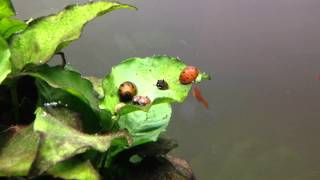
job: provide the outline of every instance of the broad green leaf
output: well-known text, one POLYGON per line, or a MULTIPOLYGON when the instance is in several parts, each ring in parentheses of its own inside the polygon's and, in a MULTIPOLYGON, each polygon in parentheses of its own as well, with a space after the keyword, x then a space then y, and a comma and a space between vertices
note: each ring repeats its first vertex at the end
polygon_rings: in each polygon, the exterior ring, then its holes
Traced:
POLYGON ((117 9, 129 8, 133 8, 132 6, 119 4, 114 2, 99 1, 97 2, 91 2, 81 5, 77 5, 69 6, 62 11, 56 14, 36 19, 30 23, 28 29, 12 37, 10 47, 13 55, 12 60, 15 69, 21 70, 26 64, 41 64, 46 62, 59 50, 80 37, 83 27, 90 21, 96 17, 117 9))
POLYGON ((8 18, 4 18, 0 20, 0 36, 1 34, 3 38, 7 39, 12 35, 15 33, 21 32, 27 28, 27 24, 24 22, 16 19, 8 18))
POLYGON ((36 80, 36 84, 40 97, 38 102, 44 106, 64 106, 73 111, 81 113, 83 127, 83 131, 89 133, 97 132, 102 127, 104 128, 101 130, 107 130, 112 127, 111 114, 104 114, 102 110, 98 112, 91 108, 91 106, 87 104, 77 97, 63 90, 64 89, 54 88, 49 85, 44 80, 36 80))
POLYGON ((68 160, 63 161, 48 169, 47 173, 51 175, 56 178, 70 179, 85 180, 99 180, 100 176, 99 175, 90 162, 91 161, 86 160, 86 161, 73 158, 68 160))
POLYGON ((113 139, 118 138, 126 138, 128 137, 127 133, 122 132, 118 132, 105 134, 96 134, 92 135, 81 132, 81 120, 77 113, 72 112, 65 108, 38 108, 36 111, 36 118, 34 122, 34 130, 40 133, 40 143, 38 155, 33 165, 34 169, 31 173, 33 176, 38 175, 47 170, 47 169, 60 162, 74 156, 74 155, 82 153, 90 149, 94 149, 101 152, 107 151, 113 139))
POLYGON ((119 103, 118 90, 119 87, 123 82, 128 81, 132 82, 136 85, 137 89, 137 95, 143 96, 147 96, 153 101, 154 101, 160 98, 166 100, 158 102, 182 102, 186 98, 191 87, 191 85, 184 85, 179 82, 179 77, 181 72, 186 65, 181 61, 175 58, 170 57, 166 56, 152 56, 154 57, 140 58, 131 58, 112 68, 112 72, 104 79, 103 84, 104 91, 105 95, 104 100, 101 104, 100 107, 108 110, 115 113, 115 106, 119 103), (169 90, 159 90, 156 85, 158 80, 165 80, 169 86, 169 90))
MULTIPOLYGON (((104 126, 109 121, 110 116, 106 115, 108 113, 99 109, 99 100, 97 95, 93 88, 93 87, 90 81, 81 77, 81 74, 73 71, 62 69, 64 68, 60 66, 50 67, 47 65, 43 65, 33 69, 32 71, 26 72, 26 74, 30 75, 44 81, 49 84, 52 88, 60 89, 78 98, 79 99, 92 109, 92 111, 96 113, 96 118, 91 120, 93 125, 98 123, 95 120, 99 123, 103 122, 104 126)), ((44 88, 40 93, 46 96, 48 100, 53 101, 51 102, 56 102, 60 101, 68 105, 71 101, 64 99, 65 95, 60 93, 56 94, 52 93, 48 88, 44 88), (47 93, 47 95, 44 94, 47 93)), ((46 103, 51 103, 50 101, 46 103)))
POLYGON ((0 73, 0 85, 2 82, 7 76, 11 71, 10 55, 11 55, 6 41, 0 36, 0 73))
POLYGON ((1 147, 0 156, 0 176, 24 176, 28 175, 29 171, 34 160, 36 156, 39 142, 39 135, 33 131, 32 124, 27 127, 22 128, 20 127, 13 128, 7 131, 7 133, 2 132, 0 136, 4 136, 9 140, 1 147))
MULTIPOLYGON (((117 124, 119 129, 127 130, 132 137, 133 138, 133 142, 132 146, 135 146, 149 142, 153 142, 157 140, 160 134, 165 131, 169 123, 171 116, 172 110, 170 104, 166 103, 160 103, 162 104, 157 104, 150 107, 149 111, 146 112, 141 110, 137 110, 123 115, 118 119, 117 124)), ((112 161, 115 156, 120 152, 128 148, 123 141, 118 140, 113 142, 109 152, 109 155, 105 167, 110 167, 112 161)))
POLYGON ((10 0, 0 0, 0 19, 7 17, 13 16, 15 15, 15 11, 12 5, 10 0))
POLYGON ((127 129, 130 134, 132 135, 133 139, 133 145, 137 145, 152 141, 156 141, 160 133, 164 132, 170 120, 172 110, 170 105, 166 103, 162 103, 160 104, 154 105, 150 108, 148 112, 140 111, 136 111, 120 116, 118 123, 120 129, 127 129))

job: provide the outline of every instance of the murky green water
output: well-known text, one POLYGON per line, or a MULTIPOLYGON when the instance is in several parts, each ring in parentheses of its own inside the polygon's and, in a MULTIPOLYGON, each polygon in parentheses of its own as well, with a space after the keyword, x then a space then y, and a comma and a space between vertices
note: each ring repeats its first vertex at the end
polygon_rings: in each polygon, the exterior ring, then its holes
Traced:
MULTIPOLYGON (((210 103, 210 109, 206 111, 191 95, 185 104, 176 105, 168 134, 179 141, 180 147, 174 153, 189 160, 199 180, 320 180, 320 144, 318 138, 320 134, 320 82, 315 78, 320 72, 320 0, 271 0, 267 1, 249 0, 204 0, 200 1, 188 0, 136 0, 132 2, 140 8, 139 12, 118 11, 94 21, 85 31, 83 38, 65 50, 69 62, 88 75, 102 76, 108 72, 111 66, 116 64, 122 59, 134 56, 147 56, 155 54, 166 54, 179 57, 190 64, 198 66, 204 71, 211 72, 214 76, 213 80, 202 84, 201 88, 210 103)), ((69 3, 81 1, 67 0, 13 0, 21 18, 34 17, 57 11, 69 3)))

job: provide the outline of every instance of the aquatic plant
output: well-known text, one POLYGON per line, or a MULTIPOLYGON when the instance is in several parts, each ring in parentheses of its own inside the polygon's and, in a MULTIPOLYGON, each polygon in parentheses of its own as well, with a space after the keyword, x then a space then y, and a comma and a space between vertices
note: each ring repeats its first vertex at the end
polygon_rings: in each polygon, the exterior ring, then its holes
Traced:
MULTIPOLYGON (((46 175, 67 179, 100 179, 120 170, 119 164, 116 159, 128 156, 129 163, 139 163, 148 155, 166 154, 174 146, 170 140, 159 139, 159 135, 164 132, 170 120, 172 110, 170 104, 184 101, 190 90, 193 83, 181 83, 179 79, 181 72, 188 66, 179 59, 167 56, 155 56, 143 58, 131 58, 112 68, 111 72, 103 79, 95 77, 85 77, 66 64, 64 55, 61 50, 79 38, 84 27, 87 23, 97 17, 118 9, 136 10, 133 6, 114 2, 100 1, 74 5, 70 5, 60 12, 44 17, 22 21, 14 18, 15 12, 10 0, 0 0, 0 7, 0 118, 0 177, 21 176, 35 177, 46 175), (62 59, 61 65, 51 66, 47 64, 55 55, 60 55, 62 59), (128 81, 132 84, 122 84, 128 81)), ((192 82, 200 82, 209 76, 200 71, 192 82)))

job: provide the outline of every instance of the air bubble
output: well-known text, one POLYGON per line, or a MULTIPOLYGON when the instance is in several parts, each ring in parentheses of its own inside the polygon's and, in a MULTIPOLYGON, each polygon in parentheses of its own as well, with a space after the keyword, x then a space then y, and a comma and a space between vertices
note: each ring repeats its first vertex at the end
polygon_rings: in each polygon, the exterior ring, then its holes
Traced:
POLYGON ((44 103, 44 106, 47 107, 57 106, 59 103, 55 102, 50 102, 48 103, 44 103))

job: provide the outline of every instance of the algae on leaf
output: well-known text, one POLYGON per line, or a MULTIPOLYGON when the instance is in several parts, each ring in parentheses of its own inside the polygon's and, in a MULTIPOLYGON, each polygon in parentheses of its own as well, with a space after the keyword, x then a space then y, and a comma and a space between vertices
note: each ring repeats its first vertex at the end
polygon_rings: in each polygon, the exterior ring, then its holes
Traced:
POLYGON ((32 171, 31 173, 33 176, 38 175, 49 169, 51 167, 60 162, 76 155, 84 152, 90 149, 94 149, 101 152, 104 152, 108 150, 113 139, 120 138, 129 138, 127 134, 123 132, 119 132, 104 134, 84 134, 81 130, 81 120, 77 113, 72 112, 65 108, 38 108, 36 111, 36 118, 34 124, 34 130, 40 133, 40 142, 39 151, 37 156, 34 162, 32 171))
POLYGON ((29 171, 36 156, 39 142, 39 137, 38 133, 34 132, 31 124, 27 127, 20 127, 8 129, 7 133, 2 132, 0 135, 4 137, 0 139, 5 139, 6 143, 1 142, 0 161, 0 176, 24 176, 28 175, 29 171))
POLYGON ((69 6, 62 11, 56 14, 36 19, 31 22, 26 30, 12 37, 10 44, 10 48, 12 52, 12 61, 15 70, 21 70, 26 64, 42 64, 48 61, 53 55, 71 42, 79 38, 83 28, 87 23, 96 17, 117 9, 130 8, 134 8, 131 6, 113 2, 101 1, 96 2, 91 2, 81 5, 75 5, 69 6))

